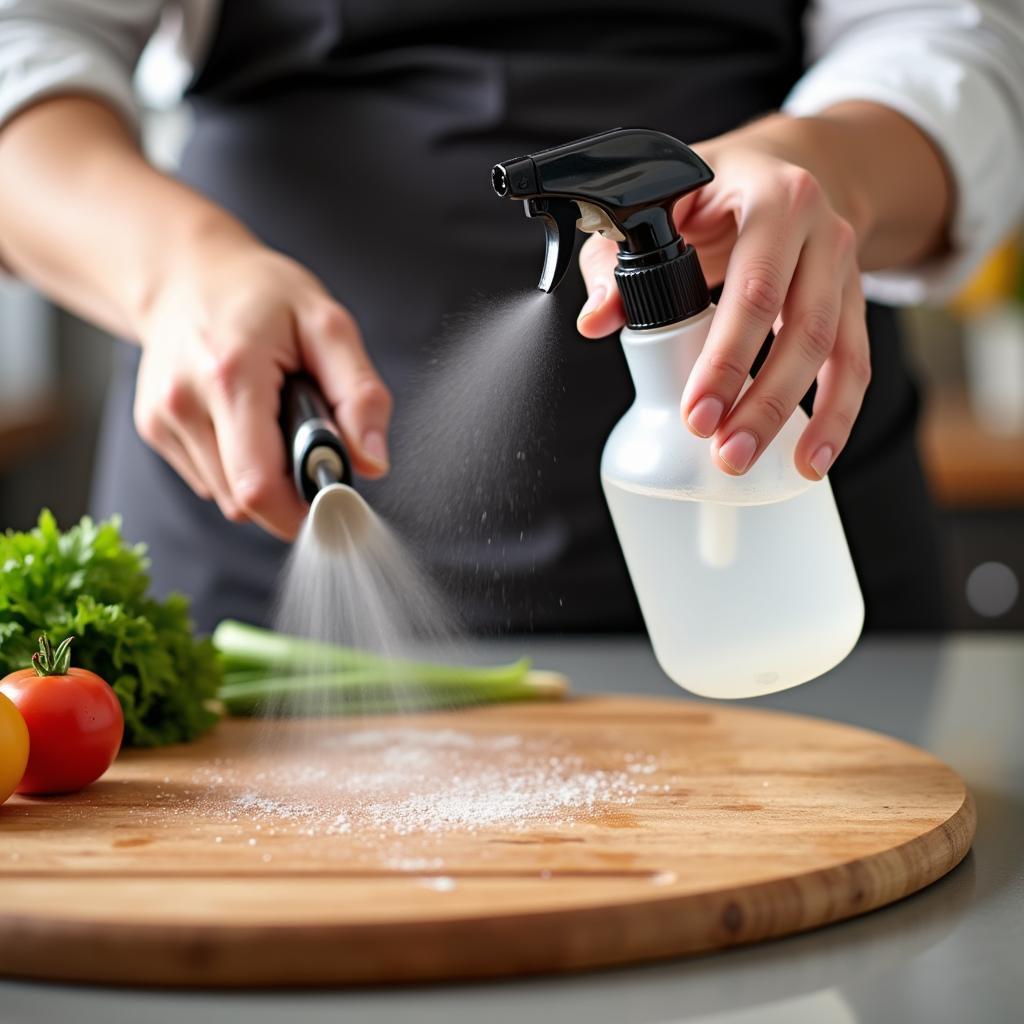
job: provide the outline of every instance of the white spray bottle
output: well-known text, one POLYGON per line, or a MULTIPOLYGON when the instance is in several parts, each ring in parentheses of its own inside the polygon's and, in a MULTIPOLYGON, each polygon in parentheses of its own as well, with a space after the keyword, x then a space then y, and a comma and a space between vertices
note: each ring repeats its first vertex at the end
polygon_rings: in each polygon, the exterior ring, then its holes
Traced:
POLYGON ((547 229, 547 251, 540 287, 551 292, 570 264, 575 229, 598 232, 620 244, 616 277, 628 320, 621 336, 637 399, 611 433, 601 463, 602 484, 656 656, 669 678, 697 694, 720 698, 750 697, 788 688, 817 677, 839 663, 853 648, 863 625, 863 600, 828 480, 810 482, 795 470, 794 450, 808 417, 798 407, 752 469, 740 477, 728 476, 713 464, 709 440, 694 437, 681 422, 679 399, 706 338, 714 311, 695 251, 676 232, 671 209, 680 196, 712 181, 712 172, 694 152, 670 135, 642 129, 618 129, 496 165, 491 180, 499 196, 524 200, 527 216, 542 218, 547 229))

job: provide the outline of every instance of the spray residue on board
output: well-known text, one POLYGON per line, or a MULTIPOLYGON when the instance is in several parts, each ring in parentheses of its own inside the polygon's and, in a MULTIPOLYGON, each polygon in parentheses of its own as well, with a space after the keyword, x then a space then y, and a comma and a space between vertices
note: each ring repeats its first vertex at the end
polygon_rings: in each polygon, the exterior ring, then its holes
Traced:
POLYGON ((413 718, 365 723, 288 723, 281 728, 302 740, 283 744, 271 757, 223 758, 197 768, 191 780, 199 797, 186 811, 199 818, 218 815, 214 845, 250 849, 253 862, 289 852, 299 838, 305 857, 434 878, 448 877, 451 853, 464 857, 468 848, 474 868, 508 855, 506 846, 487 839, 512 834, 573 830, 597 819, 622 818, 642 799, 671 791, 658 757, 646 751, 610 749, 598 753, 580 748, 571 736, 462 729, 456 724, 432 728, 413 718), (460 837, 479 840, 470 848, 458 845, 460 837))

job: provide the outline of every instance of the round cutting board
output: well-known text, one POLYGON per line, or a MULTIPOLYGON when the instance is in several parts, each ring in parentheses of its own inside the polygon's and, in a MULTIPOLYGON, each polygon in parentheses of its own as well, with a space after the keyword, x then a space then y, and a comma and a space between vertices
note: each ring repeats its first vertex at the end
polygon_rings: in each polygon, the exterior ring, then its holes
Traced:
POLYGON ((508 705, 421 716, 258 723, 229 720, 194 745, 124 754, 105 778, 81 795, 47 799, 15 798, 0 809, 0 973, 24 977, 145 985, 228 986, 321 985, 489 976, 572 969, 687 954, 767 939, 833 922, 895 901, 942 877, 966 855, 976 826, 971 796, 956 773, 919 748, 859 728, 768 711, 626 697, 594 697, 553 704, 508 705))

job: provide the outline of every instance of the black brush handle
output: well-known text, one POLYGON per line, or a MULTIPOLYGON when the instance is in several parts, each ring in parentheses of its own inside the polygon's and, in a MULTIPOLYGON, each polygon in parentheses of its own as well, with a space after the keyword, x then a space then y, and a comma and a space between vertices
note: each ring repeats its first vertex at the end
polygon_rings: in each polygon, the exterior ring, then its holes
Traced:
POLYGON ((351 483, 351 463, 343 445, 328 404, 312 377, 305 373, 295 373, 286 377, 281 396, 281 426, 296 488, 305 501, 312 502, 320 488, 320 483, 311 473, 309 463, 310 455, 317 449, 327 448, 337 454, 340 471, 332 482, 351 483))

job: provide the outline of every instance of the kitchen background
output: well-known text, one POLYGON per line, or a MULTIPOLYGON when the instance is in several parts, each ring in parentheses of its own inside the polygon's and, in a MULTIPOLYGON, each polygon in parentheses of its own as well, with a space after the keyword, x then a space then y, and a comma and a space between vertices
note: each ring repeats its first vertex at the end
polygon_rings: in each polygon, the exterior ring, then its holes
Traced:
MULTIPOLYGON (((905 311, 907 334, 926 400, 920 439, 930 482, 942 516, 946 578, 955 629, 1024 629, 1024 405, 1024 233, 1019 233, 999 249, 949 308, 905 311)), ((50 506, 63 526, 78 518, 87 507, 92 462, 106 384, 111 368, 114 342, 103 333, 53 307, 27 287, 0 276, 0 527, 23 529, 33 524, 41 507, 50 506)), ((144 142, 152 158, 160 165, 171 166, 188 125, 185 109, 167 105, 182 69, 145 67, 145 57, 137 78, 149 84, 144 142)))

